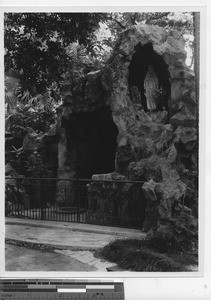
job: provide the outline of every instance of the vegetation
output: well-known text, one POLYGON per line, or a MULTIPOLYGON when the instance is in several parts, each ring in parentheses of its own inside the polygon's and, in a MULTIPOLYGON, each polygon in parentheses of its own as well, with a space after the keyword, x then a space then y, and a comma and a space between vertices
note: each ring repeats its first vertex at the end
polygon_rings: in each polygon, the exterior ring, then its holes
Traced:
POLYGON ((5 72, 9 73, 12 69, 19 73, 22 90, 28 90, 33 95, 40 93, 44 93, 46 89, 53 83, 61 80, 63 75, 67 70, 69 66, 69 58, 65 51, 67 46, 77 40, 79 44, 88 45, 91 34, 98 24, 100 20, 104 20, 104 14, 84 13, 9 13, 5 15, 5 72))
POLYGON ((144 240, 132 239, 127 239, 117 240, 105 246, 104 248, 94 254, 112 262, 117 263, 121 268, 133 271, 150 272, 172 272, 191 271, 191 267, 198 265, 198 260, 197 241, 195 240, 190 241, 179 244, 172 240, 167 239, 159 237, 149 238, 144 240))

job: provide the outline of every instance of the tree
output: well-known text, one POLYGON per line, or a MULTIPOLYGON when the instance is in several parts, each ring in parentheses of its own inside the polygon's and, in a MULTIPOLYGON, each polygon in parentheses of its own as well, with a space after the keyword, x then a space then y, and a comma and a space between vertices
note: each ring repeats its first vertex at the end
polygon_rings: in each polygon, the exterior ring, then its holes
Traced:
POLYGON ((13 70, 18 71, 21 84, 23 90, 28 90, 33 96, 39 93, 44 93, 49 86, 54 82, 61 80, 61 76, 68 68, 68 64, 70 60, 66 52, 66 47, 72 42, 77 41, 81 44, 87 45, 93 32, 99 24, 99 21, 105 18, 107 14, 95 13, 5 13, 5 72, 7 73, 13 70))
POLYGON ((104 18, 106 14, 82 13, 5 13, 5 92, 6 114, 6 162, 11 164, 20 174, 27 174, 31 172, 35 175, 36 164, 40 172, 40 162, 42 159, 39 152, 28 157, 23 151, 22 147, 24 139, 28 131, 32 131, 38 134, 44 134, 50 129, 52 124, 56 122, 56 107, 60 105, 61 95, 60 85, 69 73, 69 69, 82 68, 82 64, 88 65, 90 61, 87 57, 88 53, 85 47, 89 42, 92 34, 97 27, 100 20, 104 18))

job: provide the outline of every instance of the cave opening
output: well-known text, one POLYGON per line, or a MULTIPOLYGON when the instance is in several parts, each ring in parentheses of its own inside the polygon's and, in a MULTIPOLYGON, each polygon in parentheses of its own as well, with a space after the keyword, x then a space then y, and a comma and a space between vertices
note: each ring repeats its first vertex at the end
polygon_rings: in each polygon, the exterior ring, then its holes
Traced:
POLYGON ((135 48, 134 47, 135 52, 132 57, 129 67, 129 73, 128 80, 130 97, 133 102, 140 103, 145 111, 155 111, 168 110, 168 101, 170 97, 171 90, 170 79, 170 74, 168 68, 168 66, 162 56, 159 55, 155 52, 151 43, 148 43, 142 46, 140 42, 135 48))
POLYGON ((118 129, 112 118, 112 113, 110 107, 104 106, 92 112, 84 112, 72 114, 68 122, 68 127, 69 133, 68 138, 69 148, 74 146, 74 155, 69 160, 74 160, 74 164, 70 164, 75 166, 75 170, 76 178, 85 178, 89 179, 94 174, 99 174, 113 172, 115 169, 115 153, 116 155, 118 129))

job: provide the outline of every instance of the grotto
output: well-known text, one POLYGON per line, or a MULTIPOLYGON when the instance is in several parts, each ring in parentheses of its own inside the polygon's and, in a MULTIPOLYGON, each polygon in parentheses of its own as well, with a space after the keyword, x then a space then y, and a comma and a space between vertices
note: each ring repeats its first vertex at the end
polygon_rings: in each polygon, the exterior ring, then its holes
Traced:
MULTIPOLYGON (((63 104, 61 108, 61 122, 59 130, 58 157, 58 179, 69 179, 83 177, 92 178, 93 182, 87 186, 89 214, 98 215, 100 220, 110 220, 111 216, 120 218, 129 224, 130 220, 140 220, 139 227, 148 232, 156 231, 162 234, 170 234, 175 230, 178 219, 185 210, 190 227, 195 218, 194 209, 198 200, 192 195, 197 194, 197 106, 195 97, 194 72, 186 66, 185 42, 179 32, 166 30, 157 26, 138 24, 127 30, 123 31, 105 67, 76 77, 74 87, 69 83, 65 86, 63 96, 63 104), (115 180, 113 185, 105 185, 101 180, 115 180), (122 186, 115 181, 126 182, 122 186), (138 188, 134 181, 140 181, 138 188), (188 203, 188 207, 183 204, 188 203)), ((182 229, 177 231, 179 239, 183 233, 182 229)))

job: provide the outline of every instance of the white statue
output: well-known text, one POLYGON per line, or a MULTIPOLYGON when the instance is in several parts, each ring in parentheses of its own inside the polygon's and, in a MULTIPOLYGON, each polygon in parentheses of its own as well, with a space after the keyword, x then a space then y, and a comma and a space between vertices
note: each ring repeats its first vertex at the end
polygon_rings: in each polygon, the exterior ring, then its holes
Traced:
POLYGON ((149 64, 148 69, 144 82, 145 94, 147 102, 147 106, 148 110, 156 110, 156 101, 157 93, 159 89, 158 80, 156 73, 152 65, 150 65, 149 64))

